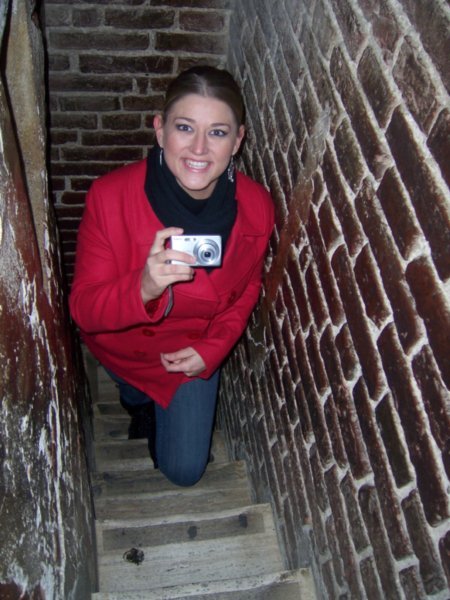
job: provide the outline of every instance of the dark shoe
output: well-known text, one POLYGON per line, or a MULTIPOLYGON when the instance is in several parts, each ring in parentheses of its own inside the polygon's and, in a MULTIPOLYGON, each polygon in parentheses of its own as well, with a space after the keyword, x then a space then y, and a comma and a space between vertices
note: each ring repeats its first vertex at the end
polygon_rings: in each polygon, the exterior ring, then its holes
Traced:
POLYGON ((120 402, 130 415, 131 419, 128 430, 128 439, 147 439, 149 452, 156 469, 157 467, 155 443, 156 433, 156 423, 154 403, 153 401, 142 405, 134 406, 127 403, 120 397, 120 402))

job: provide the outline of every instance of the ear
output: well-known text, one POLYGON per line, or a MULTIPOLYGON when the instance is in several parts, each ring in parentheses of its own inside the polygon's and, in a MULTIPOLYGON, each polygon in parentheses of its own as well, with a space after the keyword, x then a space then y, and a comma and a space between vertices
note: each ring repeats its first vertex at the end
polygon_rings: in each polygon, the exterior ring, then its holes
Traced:
POLYGON ((163 127, 164 126, 163 119, 161 114, 156 114, 153 120, 153 125, 155 130, 156 136, 158 143, 161 148, 163 147, 164 132, 163 127))
POLYGON ((241 125, 238 130, 236 141, 234 145, 232 155, 236 154, 239 149, 240 146, 245 135, 245 129, 244 125, 241 125))

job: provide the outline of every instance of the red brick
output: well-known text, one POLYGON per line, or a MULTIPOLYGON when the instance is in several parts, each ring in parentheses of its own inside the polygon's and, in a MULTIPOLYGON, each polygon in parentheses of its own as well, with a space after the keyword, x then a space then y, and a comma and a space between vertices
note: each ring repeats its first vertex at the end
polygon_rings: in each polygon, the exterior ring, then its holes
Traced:
POLYGON ((62 156, 63 160, 77 162, 82 160, 101 161, 112 161, 129 162, 139 160, 143 158, 143 152, 142 148, 124 147, 80 147, 74 148, 62 149, 62 156))
POLYGON ((402 32, 398 22, 398 16, 395 9, 383 0, 359 0, 359 4, 372 28, 372 33, 381 49, 386 63, 391 64, 393 55, 395 51, 398 41, 402 35, 402 32))
POLYGON ((306 346, 308 354, 309 364, 312 371, 316 388, 321 395, 329 388, 329 383, 320 352, 318 334, 314 327, 311 327, 308 335, 306 338, 306 346))
POLYGON ((319 287, 316 294, 312 295, 308 284, 308 294, 311 304, 313 315, 319 315, 321 320, 323 316, 323 321, 317 323, 319 330, 327 318, 329 314, 334 324, 336 325, 342 322, 344 315, 342 305, 331 268, 329 259, 314 212, 312 212, 308 221, 306 228, 317 268, 317 273, 321 280, 322 294, 319 294, 319 287), (322 307, 323 303, 321 297, 323 293, 327 305, 322 307))
POLYGON ((346 583, 351 593, 351 597, 358 598, 362 597, 361 581, 359 575, 358 564, 352 544, 350 542, 350 533, 347 527, 347 520, 342 496, 340 491, 338 474, 336 468, 332 468, 325 474, 325 478, 330 501, 339 549, 340 555, 343 563, 346 583))
POLYGON ((60 6, 52 6, 52 1, 46 2, 45 11, 45 24, 46 28, 60 27, 72 25, 72 12, 62 5, 60 6))
POLYGON ((421 507, 421 503, 417 493, 413 491, 402 503, 402 505, 409 533, 415 553, 419 560, 419 566, 420 572, 427 594, 433 595, 447 587, 444 573, 440 564, 436 550, 428 532, 428 528, 421 507))
POLYGON ((404 444, 397 424, 398 420, 398 414, 393 406, 391 397, 387 394, 380 402, 376 408, 375 415, 379 429, 389 461, 395 481, 398 487, 402 487, 411 481, 411 475, 407 458, 408 456, 408 451, 404 444))
POLYGON ((210 32, 219 32, 224 30, 226 23, 226 18, 224 13, 216 12, 194 11, 188 11, 181 11, 179 16, 180 28, 187 31, 210 32))
POLYGON ((52 175, 68 176, 72 175, 91 176, 99 176, 109 172, 117 166, 121 166, 122 162, 115 165, 112 163, 105 163, 79 162, 75 163, 67 162, 53 162, 51 169, 52 175))
POLYGON ((412 136, 411 130, 402 112, 398 108, 394 113, 386 134, 402 179, 408 191, 415 208, 416 213, 432 251, 432 256, 441 277, 445 281, 450 275, 450 263, 447 250, 450 246, 450 223, 446 198, 439 188, 425 159, 412 136))
POLYGON ((322 203, 318 214, 319 218, 319 223, 321 234, 328 252, 336 243, 342 234, 342 232, 329 198, 328 195, 322 203))
POLYGON ((89 32, 73 31, 74 30, 61 32, 54 30, 49 32, 49 43, 53 49, 66 50, 80 50, 85 51, 89 49, 96 50, 117 51, 146 50, 149 46, 149 35, 146 33, 126 33, 90 31, 89 32))
POLYGON ((169 28, 174 25, 176 12, 173 10, 151 8, 137 11, 130 11, 129 8, 124 9, 120 8, 105 9, 105 25, 114 28, 114 30, 127 29, 134 29, 143 31, 147 30, 169 28))
POLYGON ((403 258, 408 259, 414 250, 416 245, 421 239, 423 235, 416 223, 415 217, 412 207, 401 186, 394 169, 388 169, 385 174, 376 192, 398 248, 402 254, 403 258))
POLYGON ((80 193, 69 191, 65 191, 61 196, 61 203, 63 204, 74 205, 84 205, 85 197, 85 193, 80 193))
POLYGON ((353 207, 353 202, 347 194, 340 180, 338 173, 338 168, 330 152, 326 151, 324 155, 323 163, 322 167, 326 186, 336 214, 339 220, 346 243, 349 251, 352 256, 358 253, 365 240, 364 234, 360 225, 353 207))
POLYGON ((391 240, 390 233, 383 220, 381 211, 371 184, 367 183, 358 195, 355 201, 355 205, 362 224, 368 237, 382 277, 385 290, 390 301, 401 342, 407 352, 420 338, 422 331, 418 324, 413 298, 409 292, 402 275, 403 269, 397 251, 391 240))
POLYGON ((370 470, 368 458, 362 439, 362 433, 360 429, 355 409, 350 392, 343 375, 338 355, 332 330, 329 325, 323 333, 321 338, 320 347, 326 370, 331 387, 339 421, 341 433, 347 456, 353 472, 356 478, 360 478, 366 475, 370 470))
POLYGON ((381 65, 378 60, 373 49, 369 46, 364 52, 358 66, 358 75, 366 95, 381 127, 386 127, 390 114, 394 106, 396 101, 391 91, 381 65))
POLYGON ((142 96, 128 95, 123 98, 123 109, 131 111, 151 111, 158 112, 162 111, 164 102, 164 95, 154 95, 142 96))
POLYGON ((396 559, 404 558, 412 551, 408 536, 403 523, 403 518, 397 494, 397 489, 394 483, 390 468, 395 469, 396 483, 399 487, 412 479, 405 458, 408 451, 401 444, 391 452, 392 443, 387 449, 390 455, 386 456, 386 449, 380 436, 380 429, 385 424, 376 421, 371 403, 364 383, 361 378, 353 389, 353 394, 355 405, 374 476, 375 485, 379 493, 379 499, 385 525, 392 550, 396 559))
POLYGON ((52 130, 50 133, 50 142, 53 146, 66 144, 67 143, 76 142, 78 138, 78 131, 64 131, 52 130))
POLYGON ((382 586, 387 598, 402 598, 398 587, 394 564, 385 530, 383 526, 383 522, 376 489, 366 485, 359 490, 359 502, 369 536, 373 547, 377 562, 378 570, 382 586))
POLYGON ((431 525, 436 525, 448 517, 447 495, 433 449, 428 436, 427 429, 421 409, 421 400, 417 397, 417 393, 413 384, 413 378, 392 326, 387 326, 380 336, 378 343, 389 385, 397 407, 408 445, 410 457, 415 469, 418 487, 422 500, 427 519, 431 525))
POLYGON ((372 600, 386 600, 386 596, 382 590, 376 568, 376 563, 372 556, 361 561, 360 566, 360 570, 362 579, 366 593, 366 597, 372 600))
POLYGON ((77 178, 71 178, 70 181, 70 188, 75 191, 81 191, 86 192, 90 187, 92 183, 92 178, 89 178, 79 177, 77 178))
POLYGON ((448 299, 438 282, 431 266, 426 258, 418 258, 409 264, 406 271, 406 277, 413 294, 418 313, 424 321, 430 344, 446 385, 450 388, 450 317, 448 299))
POLYGON ((60 73, 50 73, 49 79, 50 86, 53 94, 60 92, 81 92, 85 93, 96 92, 127 92, 132 90, 133 82, 132 77, 105 77, 60 73))
POLYGON ((139 129, 141 125, 141 114, 109 114, 102 116, 101 121, 102 127, 103 129, 126 130, 132 130, 139 129))
POLYGON ((146 56, 133 55, 131 52, 124 56, 108 56, 92 54, 80 54, 79 59, 79 68, 82 73, 96 73, 100 74, 123 73, 133 74, 138 73, 147 75, 151 73, 170 73, 173 66, 173 59, 168 57, 146 56))
POLYGON ((377 135, 377 133, 364 106, 358 84, 353 78, 344 56, 341 50, 337 48, 333 52, 330 67, 331 73, 342 100, 351 120, 352 126, 367 162, 370 169, 377 178, 383 174, 384 167, 382 159, 385 154, 385 149, 377 135))
POLYGON ((406 37, 402 45, 392 72, 397 84, 402 92, 403 97, 409 110, 424 131, 428 132, 433 121, 439 109, 439 103, 437 99, 437 91, 433 83, 433 79, 429 70, 428 66, 424 64, 423 59, 417 51, 410 38, 406 37))
POLYGON ((318 330, 322 329, 323 325, 327 321, 329 317, 326 303, 323 296, 323 292, 317 271, 316 270, 316 265, 313 263, 307 270, 305 274, 306 290, 308 301, 311 308, 311 313, 318 330))
POLYGON ((346 510, 349 520, 351 534, 356 552, 360 553, 364 549, 369 546, 369 540, 367 536, 359 507, 357 495, 357 490, 352 476, 348 473, 342 480, 340 485, 343 498, 345 502, 346 510))
POLYGON ((183 33, 173 33, 157 32, 155 40, 155 49, 159 51, 163 51, 189 52, 205 54, 223 54, 226 50, 226 39, 222 35, 205 34, 201 36, 195 34, 183 33))
POLYGON ((48 58, 48 67, 49 71, 64 71, 70 69, 70 57, 63 55, 50 55, 48 58))
POLYGON ((148 142, 148 136, 147 132, 100 132, 82 132, 82 144, 85 146, 108 146, 114 149, 121 146, 145 146, 148 142))
POLYGON ((80 113, 54 113, 51 117, 51 122, 52 132, 56 129, 96 129, 97 125, 97 118, 95 114, 88 115, 80 113))
MULTIPOLYGON (((321 2, 315 2, 312 24, 312 30, 314 31, 318 46, 320 49, 321 53, 325 58, 329 58, 333 47, 339 43, 339 33, 329 12, 325 8, 328 4, 321 2)), ((300 13, 299 9, 296 10, 300 13)))
POLYGON ((430 133, 428 140, 428 145, 440 167, 443 176, 448 186, 450 187, 450 162, 448 158, 450 155, 450 111, 445 108, 440 114, 433 128, 430 133))
POLYGON ((288 256, 288 262, 286 266, 286 269, 289 276, 292 289, 296 299, 302 326, 305 331, 308 328, 311 322, 310 307, 307 298, 306 291, 299 268, 298 262, 291 252, 288 256))
POLYGON ((335 462, 342 468, 346 468, 348 464, 348 461, 342 436, 338 414, 333 397, 330 395, 327 399, 324 406, 324 412, 326 424, 332 447, 335 462))
POLYGON ((353 343, 348 325, 344 324, 339 332, 336 336, 335 341, 336 347, 339 353, 341 367, 346 380, 351 381, 354 379, 359 369, 359 361, 353 345, 353 343))
POLYGON ((439 547, 441 559, 446 573, 447 581, 450 588, 450 532, 447 532, 441 539, 439 542, 439 547))
POLYGON ((445 468, 450 479, 450 458, 448 451, 450 448, 450 419, 448 407, 450 406, 450 396, 442 381, 440 374, 430 347, 427 345, 422 348, 412 361, 412 365, 415 377, 421 391, 422 398, 426 409, 432 432, 438 446, 441 450, 445 468))
POLYGON ((151 0, 151 4, 154 6, 168 6, 185 8, 189 7, 196 8, 207 8, 205 9, 215 8, 223 10, 231 7, 230 0, 151 0))
POLYGON ((334 11, 338 21, 346 44, 351 57, 354 59, 359 52, 361 47, 367 38, 367 24, 362 20, 357 12, 353 8, 352 3, 348 0, 341 0, 337 3, 332 5, 334 11))
POLYGON ((334 144, 337 158, 342 171, 349 185, 353 191, 356 191, 359 187, 363 177, 365 168, 360 149, 348 122, 345 118, 337 129, 334 140, 334 144))
POLYGON ((336 579, 339 586, 347 588, 345 580, 343 564, 342 563, 342 558, 338 546, 338 542, 335 524, 333 516, 330 516, 326 521, 327 538, 331 556, 332 557, 333 573, 331 573, 331 566, 330 569, 328 588, 330 591, 330 598, 336 598, 336 590, 331 587, 334 582, 333 574, 336 579))
POLYGON ((355 277, 364 302, 367 315, 375 324, 378 328, 382 325, 390 315, 390 310, 385 300, 384 291, 380 277, 377 271, 375 262, 369 246, 365 245, 356 259, 354 270, 355 277))
MULTIPOLYGON (((91 8, 87 9, 72 9, 72 25, 75 27, 95 27, 99 26, 102 22, 102 16, 100 12, 95 8, 91 8)), ((68 12, 66 8, 66 12, 68 12)))
POLYGON ((344 247, 340 247, 333 256, 332 265, 341 294, 341 299, 343 303, 347 321, 353 341, 370 394, 373 398, 377 397, 384 384, 380 359, 374 343, 372 339, 371 334, 360 299, 349 256, 344 247))
POLYGON ((426 50, 439 70, 445 86, 450 90, 450 75, 448 67, 448 57, 450 54, 450 39, 448 35, 448 13, 444 4, 434 4, 431 8, 428 0, 402 0, 402 4, 407 12, 414 25, 420 33, 421 40, 426 50))
POLYGON ((120 110, 120 102, 118 97, 107 96, 107 97, 100 95, 88 95, 69 97, 60 96, 59 101, 61 111, 74 112, 86 112, 93 111, 98 112, 120 110))
POLYGON ((304 487, 308 501, 312 523, 315 533, 315 541, 319 551, 322 555, 326 550, 327 545, 326 534, 324 524, 324 519, 322 513, 319 508, 316 491, 311 470, 310 460, 307 452, 301 452, 300 455, 302 472, 304 481, 304 487))
POLYGON ((427 595, 425 589, 421 580, 419 570, 415 564, 414 566, 404 569, 400 571, 399 576, 402 587, 406 598, 425 598, 427 595))

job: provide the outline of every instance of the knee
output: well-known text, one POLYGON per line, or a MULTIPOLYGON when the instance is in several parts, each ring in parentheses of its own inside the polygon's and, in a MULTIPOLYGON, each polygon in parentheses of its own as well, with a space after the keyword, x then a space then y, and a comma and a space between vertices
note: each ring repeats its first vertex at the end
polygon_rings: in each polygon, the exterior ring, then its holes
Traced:
POLYGON ((180 466, 164 464, 158 461, 158 467, 160 470, 170 482, 178 486, 185 487, 193 486, 199 482, 205 471, 206 465, 186 465, 180 466))

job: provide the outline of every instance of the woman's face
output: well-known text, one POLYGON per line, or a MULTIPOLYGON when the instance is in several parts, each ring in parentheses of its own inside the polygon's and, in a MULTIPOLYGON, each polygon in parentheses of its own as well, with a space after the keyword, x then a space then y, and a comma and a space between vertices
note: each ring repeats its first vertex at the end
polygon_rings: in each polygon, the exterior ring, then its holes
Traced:
POLYGON ((244 126, 238 127, 231 108, 224 102, 220 100, 195 94, 189 94, 177 101, 171 108, 165 121, 158 114, 154 119, 154 125, 158 142, 163 149, 166 163, 181 187, 195 199, 206 199, 211 195, 219 177, 226 169, 232 155, 236 153, 244 135, 244 126))

